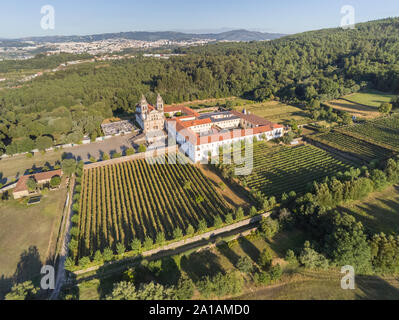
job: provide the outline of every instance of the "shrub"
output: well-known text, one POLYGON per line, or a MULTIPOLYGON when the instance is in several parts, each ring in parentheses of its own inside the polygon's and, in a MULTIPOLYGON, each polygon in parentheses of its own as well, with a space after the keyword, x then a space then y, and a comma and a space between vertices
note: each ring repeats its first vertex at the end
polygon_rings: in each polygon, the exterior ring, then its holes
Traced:
POLYGON ((103 253, 104 261, 108 262, 112 260, 114 255, 112 249, 110 248, 106 248, 103 253))
POLYGON ((244 256, 239 259, 236 265, 236 266, 241 272, 246 273, 250 273, 252 272, 254 267, 252 262, 250 258, 248 256, 244 256))
POLYGON ((118 255, 122 255, 126 252, 126 248, 124 244, 122 243, 118 243, 116 246, 117 251, 118 255))
POLYGON ((267 286, 271 284, 271 278, 270 274, 264 271, 260 272, 259 272, 254 275, 254 281, 256 285, 262 285, 267 286))
POLYGON ((166 240, 165 235, 163 232, 159 232, 156 237, 156 244, 161 245, 163 245, 164 244, 166 240))
POLYGON ((195 230, 193 226, 191 224, 189 225, 188 226, 186 230, 186 235, 191 237, 192 236, 195 234, 195 230))
POLYGON ((132 240, 130 245, 132 250, 135 254, 139 254, 142 248, 142 242, 138 239, 136 238, 132 240))
POLYGON ((144 242, 143 246, 145 250, 150 250, 152 248, 154 243, 153 242, 152 238, 148 236, 147 236, 144 241, 144 242))
POLYGON ((83 269, 87 267, 90 263, 91 262, 89 257, 84 257, 80 259, 79 262, 79 267, 83 268, 83 269))
POLYGON ((244 211, 242 207, 239 207, 236 212, 236 220, 242 220, 244 217, 244 211))
POLYGON ((310 269, 327 269, 329 264, 327 259, 322 255, 320 254, 310 247, 310 243, 307 241, 305 244, 304 248, 299 257, 299 261, 305 268, 310 269))
POLYGON ((259 261, 258 263, 261 267, 262 269, 267 270, 271 267, 272 262, 273 258, 273 254, 270 248, 269 249, 268 247, 264 249, 260 255, 259 261))
POLYGON ((275 281, 280 279, 282 275, 283 272, 281 266, 278 264, 272 267, 271 266, 270 272, 270 276, 272 281, 275 281))
POLYGON ((179 227, 177 228, 173 231, 173 237, 175 240, 179 240, 183 238, 183 232, 179 227))
POLYGON ((207 229, 208 228, 206 220, 202 219, 199 221, 198 228, 200 232, 205 232, 207 229))
POLYGON ((216 216, 214 220, 214 227, 217 228, 217 229, 222 227, 223 225, 223 221, 221 217, 220 216, 216 216))
POLYGON ((98 264, 98 263, 102 263, 103 261, 103 256, 100 250, 97 250, 94 256, 94 262, 98 264))
POLYGON ((295 254, 293 250, 288 250, 286 254, 285 259, 288 263, 290 265, 295 265, 299 262, 298 261, 295 254))
POLYGON ((194 294, 195 286, 192 280, 188 278, 182 278, 184 277, 180 278, 175 290, 176 299, 179 300, 191 300, 194 294))
POLYGON ((279 226, 280 228, 278 221, 275 220, 269 217, 265 218, 263 218, 261 222, 261 229, 264 234, 267 237, 265 238, 271 239, 276 235, 279 230, 279 226))

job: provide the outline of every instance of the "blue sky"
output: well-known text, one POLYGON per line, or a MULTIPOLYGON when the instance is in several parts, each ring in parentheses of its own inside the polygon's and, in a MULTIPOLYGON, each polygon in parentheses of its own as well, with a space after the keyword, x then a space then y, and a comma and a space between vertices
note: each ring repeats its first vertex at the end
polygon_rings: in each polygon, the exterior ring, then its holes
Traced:
POLYGON ((0 9, 0 38, 12 38, 28 36, 57 35, 88 34, 127 31, 164 31, 168 30, 185 31, 219 31, 223 28, 234 29, 242 28, 258 30, 266 32, 294 33, 310 30, 339 26, 341 18, 340 10, 343 5, 353 5, 356 10, 356 22, 362 22, 392 16, 399 16, 399 0, 279 0, 275 1, 265 0, 114 0, 1 0, 0 9), (55 9, 55 30, 42 30, 40 26, 41 16, 40 12, 42 5, 52 4, 55 9))

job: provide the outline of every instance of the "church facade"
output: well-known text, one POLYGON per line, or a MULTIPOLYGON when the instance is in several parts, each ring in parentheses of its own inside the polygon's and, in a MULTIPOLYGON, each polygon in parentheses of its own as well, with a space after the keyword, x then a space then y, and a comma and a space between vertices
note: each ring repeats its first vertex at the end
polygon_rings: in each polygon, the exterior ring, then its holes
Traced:
POLYGON ((165 123, 164 104, 162 97, 158 94, 156 106, 153 106, 148 103, 144 95, 143 94, 141 101, 136 108, 136 121, 140 126, 144 133, 147 133, 164 130, 165 123))

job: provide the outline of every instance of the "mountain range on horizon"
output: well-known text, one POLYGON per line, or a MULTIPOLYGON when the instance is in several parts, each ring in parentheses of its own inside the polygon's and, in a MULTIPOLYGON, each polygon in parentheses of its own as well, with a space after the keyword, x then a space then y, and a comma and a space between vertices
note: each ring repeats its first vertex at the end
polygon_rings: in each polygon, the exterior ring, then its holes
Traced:
POLYGON ((195 39, 211 39, 217 41, 240 41, 244 42, 255 41, 263 41, 276 39, 285 36, 285 34, 273 33, 265 33, 257 31, 251 31, 243 29, 238 30, 234 30, 217 33, 188 33, 173 31, 157 31, 159 32, 143 31, 124 32, 116 33, 108 33, 89 35, 54 36, 25 37, 16 39, 0 39, 0 41, 24 41, 47 42, 53 43, 64 42, 88 42, 115 39, 122 39, 148 41, 168 40, 173 41, 187 41, 195 39))

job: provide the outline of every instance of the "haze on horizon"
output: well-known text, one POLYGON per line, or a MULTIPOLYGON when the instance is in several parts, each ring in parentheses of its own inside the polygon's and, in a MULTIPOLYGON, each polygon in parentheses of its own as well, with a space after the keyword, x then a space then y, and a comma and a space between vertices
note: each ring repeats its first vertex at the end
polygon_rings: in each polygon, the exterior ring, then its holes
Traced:
POLYGON ((382 0, 378 1, 368 0, 333 0, 328 2, 315 0, 305 0, 304 3, 292 0, 273 1, 263 0, 204 0, 200 2, 189 0, 155 0, 150 3, 136 0, 115 0, 111 2, 104 0, 88 0, 84 1, 70 0, 17 0, 1 4, 0 17, 0 38, 17 38, 37 36, 76 35, 85 35, 137 31, 176 31, 194 33, 217 33, 230 30, 243 29, 265 32, 289 34, 325 28, 338 27, 342 18, 341 9, 344 5, 352 5, 356 11, 356 23, 396 16, 399 16, 399 4, 397 0, 382 0), (55 30, 43 30, 40 26, 42 15, 40 11, 43 5, 52 5, 55 9, 55 30))

